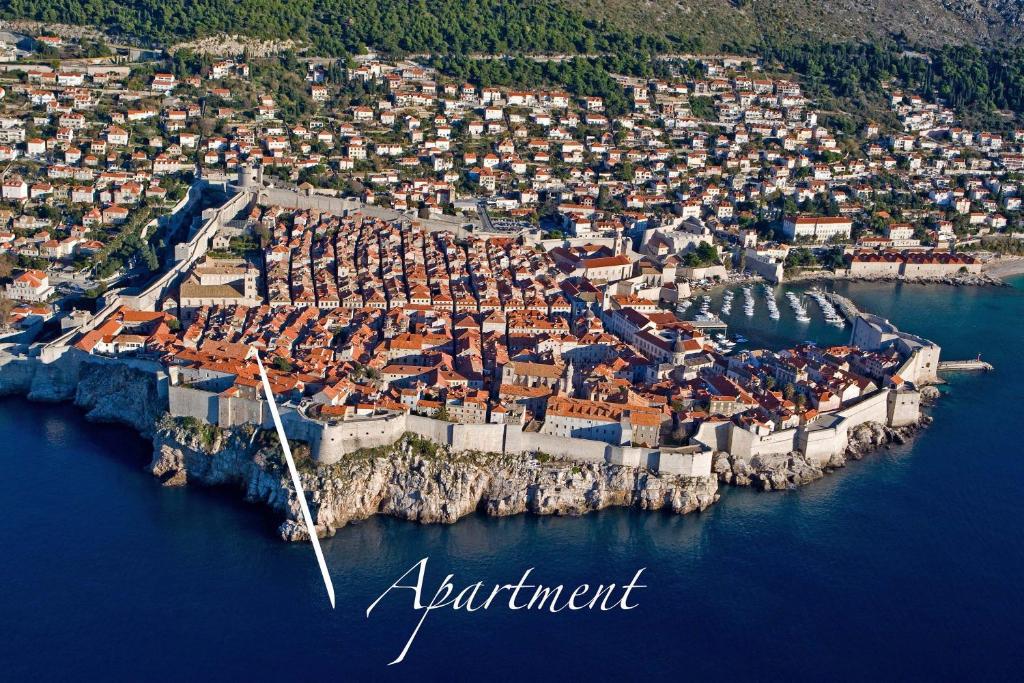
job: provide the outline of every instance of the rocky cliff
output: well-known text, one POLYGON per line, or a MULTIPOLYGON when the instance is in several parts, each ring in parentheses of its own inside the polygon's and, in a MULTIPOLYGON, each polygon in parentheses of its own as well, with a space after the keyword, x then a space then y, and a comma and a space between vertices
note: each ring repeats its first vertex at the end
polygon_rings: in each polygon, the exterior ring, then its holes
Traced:
POLYGON ((21 356, 14 355, 5 350, 0 350, 0 396, 28 396, 36 371, 37 361, 21 356))
POLYGON ((92 363, 86 362, 81 364, 73 400, 75 405, 85 409, 87 419, 100 422, 117 422, 129 425, 146 437, 152 435, 157 424, 167 409, 167 400, 160 390, 160 376, 153 371, 120 363, 92 363))
MULTIPOLYGON (((303 444, 295 444, 294 452, 319 535, 328 536, 347 523, 380 514, 426 523, 451 523, 478 510, 495 517, 522 513, 575 515, 612 506, 628 506, 646 510, 666 509, 679 514, 705 509, 718 499, 716 479, 657 474, 642 469, 610 465, 578 464, 561 461, 539 461, 531 457, 472 452, 456 453, 408 434, 391 447, 359 452, 339 464, 319 466, 311 461, 303 444)), ((247 500, 263 503, 285 515, 280 531, 285 540, 300 540, 307 537, 298 506, 275 435, 246 429, 223 430, 191 421, 163 419, 153 438, 154 455, 150 470, 169 484, 235 485, 244 490, 247 500)))
MULTIPOLYGON (((718 500, 718 483, 778 491, 806 484, 890 443, 903 443, 932 419, 926 416, 917 424, 897 429, 870 422, 852 429, 846 450, 821 464, 797 452, 744 458, 719 451, 715 457, 712 477, 704 478, 652 473, 646 469, 474 452, 457 453, 409 433, 390 447, 359 451, 338 464, 322 465, 312 462, 305 443, 292 446, 320 535, 329 535, 349 522, 380 514, 426 523, 451 523, 478 510, 497 517, 522 513, 575 515, 612 506, 627 506, 647 510, 667 509, 679 514, 703 510, 718 500)), ((285 516, 280 530, 284 539, 301 540, 307 535, 275 435, 249 427, 226 430, 187 418, 173 419, 166 415, 166 397, 161 390, 162 375, 149 366, 69 355, 50 363, 0 352, 0 394, 22 394, 33 400, 71 400, 86 411, 90 420, 125 423, 153 439, 152 473, 170 484, 232 485, 243 489, 248 500, 268 505, 285 516)))
POLYGON ((162 374, 156 364, 134 363, 92 357, 71 350, 49 363, 42 362, 38 357, 18 356, 0 351, 0 395, 22 395, 33 401, 52 402, 70 401, 85 411, 88 419, 100 422, 118 422, 132 427, 145 436, 151 435, 157 422, 167 409, 167 400, 160 387, 162 374))
POLYGON ((749 486, 764 490, 784 490, 804 485, 821 478, 831 471, 845 466, 849 460, 859 460, 867 455, 893 443, 902 444, 912 437, 919 429, 931 422, 931 418, 925 415, 918 424, 895 428, 872 422, 864 423, 851 430, 847 447, 843 453, 834 454, 826 463, 821 464, 797 451, 784 454, 765 454, 744 458, 724 452, 716 453, 712 469, 722 483, 738 486, 749 486))

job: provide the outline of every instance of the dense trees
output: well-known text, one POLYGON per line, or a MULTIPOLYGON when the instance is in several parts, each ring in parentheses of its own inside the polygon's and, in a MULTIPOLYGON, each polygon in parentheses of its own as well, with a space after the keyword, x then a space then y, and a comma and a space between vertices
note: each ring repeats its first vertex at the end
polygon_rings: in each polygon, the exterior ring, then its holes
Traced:
POLYGON ((785 261, 785 269, 790 270, 805 268, 813 268, 822 267, 834 270, 845 267, 844 250, 840 247, 833 247, 823 250, 815 251, 806 247, 798 247, 790 250, 785 261))
POLYGON ((159 259, 153 247, 141 239, 138 234, 130 234, 120 241, 100 260, 95 269, 95 273, 98 278, 104 279, 123 269, 144 264, 149 273, 159 269, 159 259))
POLYGON ((717 248, 706 242, 701 242, 696 248, 685 255, 682 260, 683 266, 693 268, 717 265, 721 265, 717 248))
POLYGON ((698 119, 707 120, 715 120, 716 116, 712 98, 701 96, 690 98, 690 106, 692 115, 698 119))
POLYGON ((819 261, 812 251, 804 246, 799 248, 791 249, 788 254, 785 263, 785 268, 792 269, 806 267, 815 267, 820 265, 819 261))
MULTIPOLYGON (((672 33, 663 36, 628 32, 586 17, 562 3, 539 0, 0 0, 0 16, 92 25, 128 39, 142 39, 161 44, 203 36, 238 33, 260 38, 293 39, 309 44, 315 53, 338 56, 357 54, 369 48, 390 53, 427 53, 449 57, 444 66, 480 83, 562 82, 574 89, 590 88, 617 100, 616 90, 607 78, 607 72, 657 76, 647 54, 700 50, 700 38, 672 33), (503 55, 538 53, 601 56, 542 65, 524 60, 495 60, 477 63, 464 57, 472 53, 503 55)), ((795 43, 765 35, 759 48, 736 46, 739 51, 759 51, 768 63, 801 74, 812 97, 841 98, 862 111, 878 100, 882 84, 889 81, 940 97, 958 109, 985 114, 1001 108, 1024 114, 1024 48, 979 49, 960 45, 912 52, 904 42, 795 43)), ((173 64, 178 73, 194 69, 197 62, 183 58, 173 64)), ((105 51, 98 43, 89 50, 105 51)))
POLYGON ((795 46, 766 46, 761 53, 768 63, 776 63, 803 76, 811 95, 856 99, 880 93, 882 84, 891 80, 903 87, 940 98, 956 109, 982 115, 998 109, 1024 114, 1024 48, 983 50, 970 46, 950 46, 928 51, 908 51, 895 44, 858 43, 854 44, 811 44, 795 46))
POLYGON ((5 16, 57 22, 95 25, 117 34, 163 41, 226 33, 242 33, 262 38, 293 38, 312 43, 320 52, 337 55, 357 53, 368 46, 394 53, 424 52, 458 54, 473 52, 501 53, 522 51, 560 53, 626 52, 660 50, 688 45, 658 37, 634 36, 590 20, 560 4, 530 0, 96 0, 2 0, 0 10, 5 16))
POLYGON ((932 60, 923 85, 935 87, 936 93, 956 108, 975 107, 1007 109, 1019 113, 1024 112, 1024 48, 983 51, 967 46, 949 46, 938 52, 932 60))

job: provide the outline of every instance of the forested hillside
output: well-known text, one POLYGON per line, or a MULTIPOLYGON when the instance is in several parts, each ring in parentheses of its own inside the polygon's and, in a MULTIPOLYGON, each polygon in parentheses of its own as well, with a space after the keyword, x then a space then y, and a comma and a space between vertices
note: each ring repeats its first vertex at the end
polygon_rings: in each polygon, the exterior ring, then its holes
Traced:
POLYGON ((653 71, 648 54, 726 49, 763 56, 769 64, 801 75, 813 95, 862 105, 880 92, 879 84, 889 79, 942 97, 956 107, 981 115, 1003 109, 1024 114, 1024 48, 1012 45, 1023 38, 1019 23, 1022 0, 917 0, 897 3, 893 0, 776 0, 769 5, 759 0, 680 0, 674 3, 579 0, 0 0, 2 16, 97 26, 112 35, 164 45, 203 36, 241 34, 262 38, 292 38, 318 55, 346 56, 372 49, 394 54, 429 53, 448 71, 479 82, 523 82, 554 81, 607 92, 614 100, 616 91, 608 71, 648 75, 653 71), (601 58, 544 66, 530 60, 483 62, 467 58, 472 53, 602 54, 601 58), (1004 34, 1014 37, 997 47, 982 50, 968 43, 1004 34), (879 24, 878 17, 894 17, 894 23, 879 24), (851 17, 842 30, 828 28, 851 17), (923 22, 929 25, 924 34, 916 28, 923 22), (871 41, 849 39, 872 36, 871 41))
POLYGON ((294 38, 317 45, 321 51, 354 51, 364 44, 392 51, 443 51, 458 54, 470 51, 590 52, 643 44, 684 49, 712 50, 752 48, 767 39, 779 44, 873 40, 899 35, 916 44, 932 47, 948 44, 1017 45, 1024 41, 1024 0, 213 0, 0 0, 2 16, 99 26, 112 32, 167 41, 223 33, 240 33, 267 38, 294 38))
POLYGON ((643 48, 667 48, 680 41, 625 32, 591 20, 559 3, 539 0, 1 0, 0 13, 7 17, 98 26, 113 34, 166 42, 233 32, 263 38, 291 38, 310 44, 321 54, 354 53, 368 46, 388 52, 439 52, 459 54, 470 52, 520 52, 571 53, 643 48))

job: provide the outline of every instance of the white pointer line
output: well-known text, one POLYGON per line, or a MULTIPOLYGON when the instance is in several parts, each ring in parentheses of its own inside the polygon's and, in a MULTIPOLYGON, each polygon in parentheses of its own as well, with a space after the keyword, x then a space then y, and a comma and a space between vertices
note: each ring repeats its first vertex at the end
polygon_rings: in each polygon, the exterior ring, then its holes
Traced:
POLYGON ((285 431, 282 423, 265 369, 257 351, 256 357, 264 391, 288 467, 300 506, 305 524, 322 574, 332 608, 335 608, 335 595, 333 586, 317 535, 293 458, 285 431))

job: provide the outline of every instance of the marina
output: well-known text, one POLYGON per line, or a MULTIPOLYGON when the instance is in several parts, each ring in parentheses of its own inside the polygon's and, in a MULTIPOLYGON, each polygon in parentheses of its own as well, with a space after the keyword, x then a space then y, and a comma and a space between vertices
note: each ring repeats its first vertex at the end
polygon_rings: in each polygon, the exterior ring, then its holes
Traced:
POLYGON ((795 292, 789 291, 786 296, 798 322, 805 323, 810 322, 810 318, 805 307, 795 292))
POLYGON ((751 287, 747 285, 742 288, 744 299, 744 314, 748 317, 752 317, 754 314, 755 305, 751 287))

